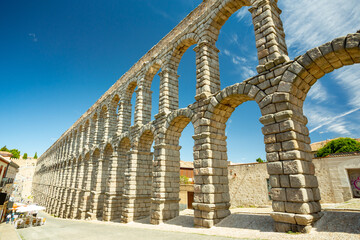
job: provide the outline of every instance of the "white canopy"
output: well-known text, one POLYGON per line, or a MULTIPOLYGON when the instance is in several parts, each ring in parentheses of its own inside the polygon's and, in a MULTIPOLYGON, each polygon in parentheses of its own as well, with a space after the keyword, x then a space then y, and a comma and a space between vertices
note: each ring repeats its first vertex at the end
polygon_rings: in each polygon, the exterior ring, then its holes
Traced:
POLYGON ((15 211, 20 212, 29 212, 43 210, 46 208, 41 206, 35 205, 30 205, 28 206, 22 206, 16 209, 18 210, 15 211))

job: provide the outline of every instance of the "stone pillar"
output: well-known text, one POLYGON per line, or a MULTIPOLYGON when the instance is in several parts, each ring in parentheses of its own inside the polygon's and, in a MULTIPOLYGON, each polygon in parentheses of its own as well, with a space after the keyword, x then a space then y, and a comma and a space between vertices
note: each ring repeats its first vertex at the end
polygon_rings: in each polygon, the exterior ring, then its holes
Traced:
POLYGON ((60 217, 60 214, 62 210, 62 205, 63 201, 62 196, 63 198, 64 187, 65 169, 65 165, 63 161, 60 165, 59 183, 58 192, 58 204, 54 215, 58 217, 60 217))
POLYGON ((131 117, 132 105, 130 101, 131 100, 123 100, 119 102, 118 119, 118 123, 117 132, 120 133, 124 132, 129 130, 131 123, 131 117))
MULTIPOLYGON (((85 189, 85 185, 84 181, 85 177, 84 164, 85 166, 84 159, 82 159, 79 163, 78 168, 79 168, 78 172, 78 176, 76 180, 77 181, 76 186, 77 190, 76 203, 74 204, 76 209, 77 209, 77 214, 75 217, 79 219, 83 219, 81 218, 82 212, 82 205, 81 205, 83 197, 84 197, 85 189)), ((85 219, 85 214, 84 217, 85 219)))
POLYGON ((55 215, 57 207, 59 203, 59 190, 60 172, 60 167, 57 163, 56 166, 55 176, 54 187, 54 192, 53 196, 54 200, 54 203, 50 211, 50 215, 51 214, 55 215))
MULTIPOLYGON (((152 98, 152 92, 148 86, 142 85, 144 86, 139 86, 136 91, 136 98, 135 115, 134 122, 139 125, 143 125, 149 122, 150 122, 151 118, 152 98)), ((142 81, 147 81, 145 80, 144 80, 142 81)))
POLYGON ((260 73, 269 69, 277 65, 289 60, 285 39, 285 35, 281 19, 280 18, 281 11, 277 5, 277 0, 256 0, 253 5, 249 10, 251 12, 252 16, 255 33, 256 45, 258 52, 259 65, 256 70, 260 73))
POLYGON ((106 186, 105 182, 107 177, 106 175, 108 166, 108 162, 104 160, 103 156, 96 160, 97 164, 96 169, 94 177, 91 181, 94 181, 94 188, 91 192, 91 213, 90 215, 91 219, 95 219, 101 217, 103 217, 103 211, 105 192, 105 186, 106 186))
MULTIPOLYGON (((216 134, 195 129, 195 132, 202 132, 202 133, 194 136, 195 143, 194 152, 194 178, 195 182, 194 187, 194 201, 193 205, 194 211, 194 224, 198 227, 211 227, 230 214, 229 208, 230 206, 230 198, 228 184, 228 176, 226 148, 226 136, 224 135, 216 134)), ((197 126, 199 127, 210 128, 211 123, 210 126, 197 126)))
POLYGON ((121 221, 127 223, 139 219, 144 218, 150 215, 151 195, 151 188, 152 182, 151 178, 152 172, 152 165, 153 153, 149 152, 143 152, 135 150, 130 151, 130 152, 128 165, 125 174, 124 192, 123 199, 123 209, 122 214, 121 221))
POLYGON ((62 182, 62 186, 61 200, 61 204, 59 213, 59 217, 65 218, 66 202, 68 190, 68 183, 69 171, 69 167, 67 163, 65 163, 64 166, 64 174, 62 182))
POLYGON ((159 73, 160 79, 160 86, 159 107, 159 113, 167 113, 170 111, 178 109, 179 105, 179 99, 178 101, 179 96, 178 89, 178 81, 179 75, 177 75, 176 71, 170 68, 163 68, 161 72, 159 73))
POLYGON ((70 160, 70 162, 67 168, 66 190, 65 193, 66 193, 64 199, 65 207, 64 218, 70 218, 70 214, 72 207, 72 203, 73 185, 74 181, 73 180, 73 174, 75 169, 73 160, 70 160))
POLYGON ((276 231, 284 232, 291 231, 309 232, 311 228, 312 223, 318 219, 321 208, 319 201, 320 199, 320 194, 312 160, 310 144, 309 132, 306 126, 307 120, 305 116, 289 101, 290 98, 288 93, 279 93, 273 96, 273 103, 267 106, 273 105, 274 112, 270 112, 265 106, 262 110, 263 115, 259 120, 265 125, 262 129, 266 146, 267 158, 267 167, 270 178, 273 213, 271 215, 275 221, 275 227, 276 231), (275 113, 275 109, 285 109, 275 113))
POLYGON ((213 94, 220 90, 220 83, 219 60, 218 55, 219 51, 215 45, 215 41, 213 42, 201 42, 193 49, 196 53, 196 76, 197 80, 196 87, 196 94, 195 99, 197 100, 206 98, 212 94, 213 94))
POLYGON ((117 188, 117 181, 118 181, 117 177, 118 171, 117 173, 117 168, 121 166, 118 165, 118 157, 116 152, 114 151, 110 157, 109 162, 109 169, 108 176, 106 184, 105 200, 104 209, 104 213, 103 220, 105 221, 109 221, 114 220, 116 216, 116 212, 121 206, 120 207, 121 204, 120 199, 122 198, 118 195, 117 188))
POLYGON ((80 207, 80 217, 81 219, 85 219, 90 211, 90 204, 92 185, 93 167, 93 163, 91 159, 88 159, 85 163, 85 171, 84 188, 84 192, 81 200, 80 207))
POLYGON ((182 147, 168 144, 160 144, 154 146, 154 152, 155 158, 153 166, 153 193, 151 201, 151 218, 150 222, 153 224, 158 224, 162 223, 167 220, 177 217, 179 214, 179 205, 180 197, 179 199, 180 183, 179 181, 180 177, 180 148, 182 147))
POLYGON ((71 203, 71 209, 70 218, 77 218, 79 212, 78 208, 79 200, 80 188, 79 190, 80 185, 79 182, 80 168, 80 164, 77 160, 76 164, 74 164, 73 168, 72 179, 72 183, 71 187, 72 193, 70 201, 71 203))

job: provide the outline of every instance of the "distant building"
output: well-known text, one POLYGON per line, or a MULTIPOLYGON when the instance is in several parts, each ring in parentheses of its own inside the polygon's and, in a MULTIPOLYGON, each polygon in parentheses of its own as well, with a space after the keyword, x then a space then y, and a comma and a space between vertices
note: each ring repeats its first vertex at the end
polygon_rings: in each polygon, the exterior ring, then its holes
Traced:
POLYGON ((32 202, 32 196, 31 191, 33 178, 36 166, 37 161, 38 160, 30 157, 26 158, 28 159, 23 159, 21 155, 20 159, 12 159, 15 163, 19 165, 19 171, 16 176, 14 183, 14 190, 11 196, 12 196, 15 202, 22 202, 26 203, 28 202, 32 202))
POLYGON ((180 176, 184 176, 187 177, 189 182, 187 184, 183 183, 180 182, 180 191, 179 195, 180 199, 180 210, 187 209, 192 209, 192 204, 194 200, 194 184, 193 186, 194 180, 194 166, 192 162, 190 162, 180 161, 180 176))
POLYGON ((13 203, 13 202, 9 200, 13 190, 13 186, 14 180, 18 171, 19 166, 13 161, 11 159, 12 154, 7 152, 0 151, 0 181, 1 179, 0 186, 0 222, 2 222, 9 207, 10 208, 11 207, 13 203))

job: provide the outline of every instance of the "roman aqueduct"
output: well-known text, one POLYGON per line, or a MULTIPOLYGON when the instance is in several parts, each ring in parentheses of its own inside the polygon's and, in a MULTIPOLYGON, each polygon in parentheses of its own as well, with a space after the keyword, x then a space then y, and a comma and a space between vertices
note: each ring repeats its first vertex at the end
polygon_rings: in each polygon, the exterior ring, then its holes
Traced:
POLYGON ((277 0, 205 0, 144 56, 127 72, 39 158, 33 184, 34 201, 45 206, 49 213, 65 218, 100 218, 105 221, 120 220, 124 223, 149 216, 153 225, 176 217, 179 213, 179 183, 180 153, 179 138, 183 129, 190 123, 194 128, 194 168, 195 194, 193 206, 194 210, 194 225, 200 227, 211 227, 230 214, 225 127, 228 119, 237 106, 247 101, 256 101, 262 115, 260 119, 268 161, 267 166, 272 188, 272 216, 277 231, 308 231, 321 213, 320 196, 309 147, 310 141, 306 118, 303 113, 303 103, 310 88, 318 79, 335 69, 360 62, 360 34, 356 33, 341 37, 310 50, 293 60, 288 57, 284 31, 280 17, 281 10, 277 6, 277 0), (257 75, 221 90, 218 58, 219 50, 215 47, 221 28, 231 15, 244 6, 249 6, 253 21, 259 62, 257 75), (196 102, 183 109, 178 108, 178 80, 177 69, 183 54, 192 44, 196 44, 196 102), (159 112, 151 122, 151 85, 153 77, 160 70, 159 112), (135 112, 131 113, 131 97, 137 86, 135 112), (135 122, 131 127, 132 114, 135 122))

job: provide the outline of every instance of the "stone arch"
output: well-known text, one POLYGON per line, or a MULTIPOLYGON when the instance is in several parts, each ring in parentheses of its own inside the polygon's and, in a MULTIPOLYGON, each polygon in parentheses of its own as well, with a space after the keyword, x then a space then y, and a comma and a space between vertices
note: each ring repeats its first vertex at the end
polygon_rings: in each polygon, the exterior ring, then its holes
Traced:
POLYGON ((85 219, 86 218, 86 214, 90 211, 90 198, 91 184, 93 165, 91 161, 91 154, 89 151, 85 153, 84 152, 83 157, 82 165, 83 175, 81 181, 81 191, 79 197, 80 195, 79 205, 78 210, 79 208, 79 213, 78 217, 81 219, 85 219))
POLYGON ((343 37, 337 38, 320 46, 307 51, 306 53, 296 58, 296 59, 283 74, 282 79, 279 85, 278 92, 285 92, 290 93, 301 101, 301 103, 297 105, 302 106, 308 92, 313 84, 319 79, 325 75, 337 69, 347 65, 352 65, 360 62, 360 36, 359 32, 354 34, 349 34, 343 37))
POLYGON ((155 130, 154 126, 151 124, 147 124, 141 128, 139 132, 138 137, 135 141, 134 146, 136 146, 137 150, 141 151, 145 151, 147 152, 151 151, 151 145, 152 145, 154 140, 155 130))
POLYGON ((170 68, 170 69, 176 73, 177 73, 178 67, 180 62, 183 55, 188 49, 191 46, 198 43, 199 42, 199 38, 197 34, 195 33, 187 33, 174 43, 174 47, 172 49, 171 54, 166 67, 170 68))
POLYGON ((249 2, 254 2, 254 0, 246 0, 242 1, 234 0, 226 0, 224 1, 218 1, 214 7, 217 11, 214 11, 210 20, 206 23, 205 28, 208 31, 210 31, 214 33, 210 35, 216 34, 212 38, 206 40, 210 41, 217 40, 219 34, 222 27, 229 18, 237 11, 242 7, 246 6, 250 6, 252 4, 249 2))
POLYGON ((105 103, 101 108, 98 121, 97 130, 97 141, 99 145, 104 144, 104 143, 108 137, 109 133, 109 110, 107 105, 105 103))
POLYGON ((104 221, 105 220, 108 221, 112 219, 113 214, 112 209, 112 200, 109 192, 110 186, 111 181, 112 183, 112 177, 111 175, 113 159, 113 154, 114 150, 112 145, 109 143, 107 143, 102 152, 102 165, 98 166, 99 171, 101 167, 101 169, 100 173, 98 175, 98 181, 100 180, 101 193, 100 194, 98 212, 99 213, 97 217, 102 217, 104 221))
POLYGON ((135 116, 134 120, 135 124, 141 125, 146 124, 151 121, 152 101, 152 95, 151 86, 153 82, 153 79, 155 75, 160 69, 162 65, 162 60, 155 60, 147 64, 146 64, 142 72, 144 72, 139 79, 138 89, 136 91, 136 97, 135 116))
POLYGON ((122 135, 119 139, 120 139, 118 143, 117 150, 118 166, 116 172, 115 194, 114 201, 117 203, 114 210, 114 214, 113 218, 116 219, 121 219, 123 211, 124 205, 123 200, 124 202, 124 197, 125 191, 124 193, 125 181, 125 173, 126 169, 130 168, 129 157, 131 146, 131 142, 129 137, 129 133, 127 132, 128 133, 122 135))
POLYGON ((150 123, 140 129, 138 136, 132 144, 134 148, 130 152, 129 159, 125 173, 126 177, 125 179, 124 196, 123 194, 124 202, 123 200, 124 205, 121 218, 122 222, 129 222, 149 216, 150 212, 152 177, 152 172, 153 154, 151 151, 151 147, 154 140, 154 130, 152 124, 150 123))
POLYGON ((195 114, 189 109, 180 109, 171 113, 167 118, 162 129, 162 133, 157 135, 156 145, 154 147, 155 151, 154 152, 155 157, 153 165, 153 196, 151 206, 151 223, 158 224, 175 217, 179 215, 180 172, 180 152, 179 139, 184 128, 191 122, 194 124, 195 120, 195 114))
POLYGON ((100 163, 99 165, 101 155, 100 148, 96 148, 92 151, 91 155, 91 159, 92 169, 91 176, 90 197, 90 208, 89 206, 90 211, 86 215, 91 219, 96 219, 99 213, 98 214, 99 200, 101 190, 100 188, 101 186, 98 182, 98 177, 100 173, 101 175, 101 168, 99 168, 100 163))
POLYGON ((132 96, 138 84, 137 79, 133 79, 128 82, 123 91, 121 95, 119 106, 118 115, 118 126, 117 130, 120 134, 123 132, 128 131, 131 125, 132 108, 131 99, 132 101, 132 96))
POLYGON ((194 137, 195 141, 194 154, 195 189, 199 189, 195 193, 193 206, 195 215, 194 223, 199 226, 210 227, 217 223, 230 214, 229 208, 230 204, 229 186, 228 185, 226 136, 225 131, 227 121, 236 107, 245 102, 251 100, 255 100, 259 103, 266 95, 258 87, 246 81, 227 87, 210 99, 210 102, 204 115, 195 130, 196 134, 194 137), (196 216, 203 216, 202 218, 196 216))
POLYGON ((118 94, 114 94, 114 95, 108 105, 109 113, 109 136, 114 136, 112 135, 116 134, 118 125, 118 113, 120 100, 120 96, 118 94))

